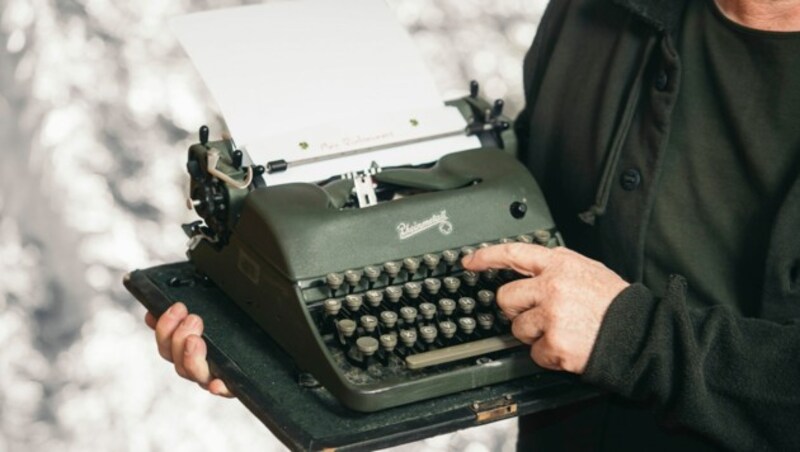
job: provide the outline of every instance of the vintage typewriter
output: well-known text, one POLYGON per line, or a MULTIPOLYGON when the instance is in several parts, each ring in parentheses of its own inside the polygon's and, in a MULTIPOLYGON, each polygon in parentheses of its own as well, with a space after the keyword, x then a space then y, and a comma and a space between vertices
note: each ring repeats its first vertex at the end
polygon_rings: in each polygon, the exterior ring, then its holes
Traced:
POLYGON ((190 239, 188 255, 194 266, 221 289, 287 352, 307 377, 318 382, 346 406, 365 413, 518 378, 542 371, 529 358, 529 349, 510 336, 510 323, 494 302, 498 287, 519 276, 508 270, 500 269, 477 273, 462 270, 459 260, 479 247, 515 241, 550 246, 563 245, 538 186, 525 167, 515 159, 516 142, 501 99, 491 104, 479 97, 477 83, 472 83, 469 96, 447 103, 458 110, 467 124, 460 133, 478 136, 480 147, 451 153, 432 163, 417 166, 375 167, 315 183, 290 183, 266 187, 264 177, 287 169, 284 160, 256 166, 232 140, 209 141, 209 129, 201 128, 199 143, 189 147, 190 204, 203 219, 183 226, 190 239))

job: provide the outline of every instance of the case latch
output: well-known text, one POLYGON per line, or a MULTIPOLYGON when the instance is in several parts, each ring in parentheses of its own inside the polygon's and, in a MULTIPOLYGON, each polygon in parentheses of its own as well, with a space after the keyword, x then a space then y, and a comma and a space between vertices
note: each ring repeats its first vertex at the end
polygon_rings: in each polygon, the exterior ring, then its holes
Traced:
POLYGON ((499 399, 481 402, 475 402, 471 404, 470 408, 476 415, 476 419, 477 423, 483 423, 490 422, 509 417, 514 417, 517 413, 518 408, 517 404, 509 394, 499 399))

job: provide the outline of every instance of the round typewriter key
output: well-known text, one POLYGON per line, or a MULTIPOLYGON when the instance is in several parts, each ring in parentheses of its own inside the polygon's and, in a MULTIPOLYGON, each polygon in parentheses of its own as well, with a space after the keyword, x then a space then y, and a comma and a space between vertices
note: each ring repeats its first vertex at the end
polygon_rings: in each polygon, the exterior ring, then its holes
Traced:
POLYGON ((480 328, 484 330, 488 330, 492 328, 495 318, 493 314, 489 313, 479 313, 477 316, 477 322, 480 328))
POLYGON ((501 244, 506 244, 513 243, 516 241, 512 238, 507 237, 505 238, 501 238, 498 242, 501 244))
POLYGON ((432 320, 436 313, 436 306, 433 304, 428 302, 424 302, 419 304, 419 310, 425 320, 432 320))
POLYGON ((348 338, 352 336, 356 329, 356 322, 350 319, 342 319, 337 322, 337 327, 340 332, 343 336, 348 338))
POLYGON ((397 337, 393 334, 384 334, 379 337, 380 344, 385 351, 389 352, 393 351, 397 344, 397 337))
POLYGON ((477 272, 466 270, 462 275, 462 280, 466 286, 472 287, 476 285, 478 281, 479 277, 477 272))
POLYGON ((463 246, 460 251, 462 257, 465 256, 469 255, 475 252, 475 247, 471 246, 463 246))
POLYGON ((407 347, 413 346, 417 339, 417 331, 414 329, 404 329, 400 331, 400 339, 403 344, 407 347))
POLYGON ((358 270, 351 270, 344 271, 344 277, 347 282, 351 287, 355 287, 361 282, 362 272, 358 270))
POLYGON ((456 293, 459 289, 461 282, 459 278, 453 277, 445 277, 443 280, 443 284, 448 293, 456 293))
POLYGON ((420 266, 420 260, 415 257, 408 257, 403 260, 403 266, 406 270, 410 276, 415 275, 420 266))
POLYGON ((364 315, 360 317, 359 322, 366 332, 371 333, 374 331, 377 326, 378 322, 377 317, 370 315, 364 315))
POLYGON ((458 306, 461 311, 466 314, 471 314, 475 307, 476 303, 474 299, 470 297, 463 297, 458 299, 458 306))
POLYGON ((378 340, 372 337, 368 336, 364 336, 356 339, 356 345, 359 351, 365 356, 371 356, 377 351, 379 344, 378 340))
POLYGON ((459 257, 459 255, 457 251, 453 250, 445 250, 443 251, 442 252, 442 258, 448 266, 450 266, 454 265, 457 261, 459 257))
POLYGON ((551 239, 551 235, 550 231, 546 230, 536 230, 538 231, 534 231, 534 236, 536 243, 543 245, 547 244, 550 240, 551 239))
POLYGON ((495 299, 495 293, 489 290, 483 289, 477 292, 477 296, 478 302, 482 305, 480 306, 486 307, 490 306, 495 299))
POLYGON ((343 276, 338 273, 328 273, 326 276, 326 282, 330 289, 334 291, 338 290, 341 286, 343 282, 343 276))
POLYGON ((481 278, 485 281, 490 282, 495 279, 498 273, 498 269, 491 269, 491 268, 481 272, 481 278))
POLYGON ((423 286, 428 294, 433 295, 437 294, 441 287, 441 281, 437 278, 426 278, 423 282, 423 286))
POLYGON ((439 329, 444 337, 447 339, 449 339, 453 337, 457 330, 457 327, 455 323, 451 321, 444 321, 439 323, 439 329))
POLYGON ((363 296, 359 294, 350 294, 345 297, 345 304, 348 310, 352 312, 357 312, 361 307, 363 303, 363 296))
POLYGON ((533 243, 533 237, 527 234, 523 234, 518 236, 516 238, 518 242, 530 244, 533 243))
POLYGON ((392 303, 397 303, 403 294, 403 289, 399 286, 388 286, 385 290, 386 299, 392 303))
POLYGON ((442 257, 437 254, 432 253, 428 253, 423 256, 423 262, 430 272, 434 272, 438 266, 439 263, 442 257))
POLYGON ((430 325, 426 325, 419 328, 419 332, 421 337, 424 342, 429 344, 433 342, 436 338, 438 334, 436 327, 430 325))
POLYGON ((395 327, 398 317, 396 313, 392 311, 383 311, 379 314, 381 323, 387 328, 391 329, 395 327))
POLYGON ((484 249, 489 247, 493 245, 492 244, 488 242, 482 242, 482 243, 478 245, 479 250, 480 249, 484 249))
POLYGON ((365 293, 366 302, 369 306, 374 307, 378 307, 383 300, 383 293, 378 290, 370 290, 365 293))
POLYGON ((341 300, 330 298, 332 299, 327 299, 323 302, 323 306, 325 313, 331 316, 336 316, 340 312, 342 305, 341 300))
POLYGON ((445 316, 449 316, 455 311, 456 305, 455 301, 451 299, 447 298, 443 298, 438 301, 439 308, 445 316))
POLYGON ((468 335, 473 333, 476 327, 476 322, 474 318, 470 317, 462 317, 458 319, 458 323, 459 329, 463 332, 468 335))
POLYGON ((381 272, 380 267, 374 266, 366 266, 363 271, 364 275, 370 283, 375 283, 379 279, 381 272))
POLYGON ((508 318, 505 314, 504 312, 498 310, 497 313, 497 318, 498 322, 502 325, 508 325, 510 322, 508 318))
POLYGON ((400 316, 404 321, 408 323, 412 323, 416 320, 417 316, 417 309, 409 306, 404 307, 400 308, 400 316))
POLYGON ((418 298, 421 292, 422 288, 419 282, 408 282, 403 285, 406 294, 410 299, 414 299, 418 298))
POLYGON ((398 263, 393 261, 389 261, 389 262, 384 263, 384 269, 385 273, 390 277, 388 278, 395 278, 398 274, 400 270, 401 267, 398 263))

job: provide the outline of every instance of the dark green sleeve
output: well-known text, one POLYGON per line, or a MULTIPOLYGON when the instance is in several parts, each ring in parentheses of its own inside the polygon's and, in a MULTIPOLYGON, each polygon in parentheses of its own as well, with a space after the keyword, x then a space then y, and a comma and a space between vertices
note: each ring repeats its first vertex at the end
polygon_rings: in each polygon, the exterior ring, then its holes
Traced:
POLYGON ((663 299, 655 298, 644 285, 634 284, 620 294, 609 307, 584 375, 584 380, 631 399, 649 402, 669 422, 680 424, 707 436, 727 448, 738 450, 800 450, 800 325, 796 323, 780 324, 758 319, 741 318, 723 307, 698 310, 688 309, 685 301, 686 283, 682 277, 672 276, 663 299))

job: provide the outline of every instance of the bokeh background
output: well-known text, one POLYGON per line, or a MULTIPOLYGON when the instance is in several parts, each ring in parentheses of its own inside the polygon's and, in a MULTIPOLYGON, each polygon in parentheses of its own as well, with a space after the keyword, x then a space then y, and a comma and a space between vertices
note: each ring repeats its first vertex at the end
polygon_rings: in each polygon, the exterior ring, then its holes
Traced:
MULTIPOLYGON (((237 401, 214 398, 181 378, 156 353, 153 337, 142 321, 144 310, 120 285, 125 271, 184 259, 185 237, 178 225, 194 219, 184 206, 187 178, 183 171, 185 151, 202 123, 219 132, 225 127, 212 98, 167 27, 167 19, 183 13, 253 3, 234 0, 139 0, 0 0, 0 317, 0 451, 139 451, 284 450, 283 446, 237 401)), ((387 0, 412 35, 443 93, 463 94, 470 79, 479 79, 486 97, 504 97, 512 114, 522 107, 521 64, 547 0, 387 0)), ((506 421, 396 448, 400 450, 514 450, 516 422, 506 421)))

